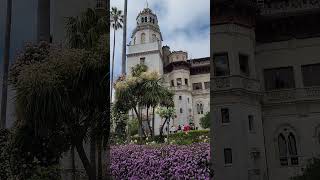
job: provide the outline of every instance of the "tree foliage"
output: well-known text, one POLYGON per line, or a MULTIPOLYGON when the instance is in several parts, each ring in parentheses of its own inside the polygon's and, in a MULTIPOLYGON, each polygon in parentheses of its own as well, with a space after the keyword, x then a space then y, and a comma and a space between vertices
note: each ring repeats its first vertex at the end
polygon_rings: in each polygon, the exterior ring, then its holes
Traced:
POLYGON ((205 129, 210 128, 210 112, 208 112, 205 114, 206 115, 200 118, 200 123, 201 127, 205 129))
POLYGON ((309 161, 309 163, 304 171, 302 175, 292 178, 292 180, 319 180, 320 178, 320 159, 318 158, 313 158, 313 159, 309 161))
MULTIPOLYGON (((18 149, 23 149, 27 153, 31 153, 35 157, 42 157, 44 160, 45 168, 52 165, 51 159, 58 161, 62 153, 70 148, 70 144, 75 144, 83 161, 85 161, 84 166, 88 172, 92 171, 88 165, 88 161, 83 153, 83 141, 87 139, 89 129, 93 129, 99 121, 103 124, 99 127, 107 127, 108 121, 100 121, 104 116, 108 102, 108 81, 107 74, 108 65, 107 61, 102 61, 100 56, 108 54, 106 48, 96 48, 101 50, 100 52, 84 50, 85 49, 68 49, 54 48, 47 45, 41 46, 34 46, 27 50, 16 62, 13 66, 12 77, 11 82, 17 92, 16 100, 17 120, 17 129, 14 146, 18 149), (38 60, 32 60, 39 56, 41 48, 48 53, 38 60), (43 148, 36 149, 34 148, 44 146, 43 148), (44 151, 49 148, 51 151, 44 151), (51 158, 47 157, 54 156, 51 158)), ((101 40, 106 41, 107 37, 102 37, 101 40)), ((108 128, 100 128, 102 130, 108 128)), ((101 136, 104 133, 100 132, 101 136)))
POLYGON ((151 134, 153 134, 153 130, 150 125, 149 111, 152 107, 154 110, 157 106, 168 105, 168 106, 173 104, 173 93, 166 88, 162 84, 162 78, 157 72, 153 71, 148 71, 147 66, 138 64, 131 69, 131 75, 126 77, 122 76, 119 78, 115 84, 116 94, 116 101, 115 106, 120 110, 127 113, 131 110, 133 110, 138 120, 139 126, 145 136, 146 136, 145 132, 142 125, 142 120, 147 120, 151 134), (141 111, 142 107, 147 109, 146 118, 141 111))

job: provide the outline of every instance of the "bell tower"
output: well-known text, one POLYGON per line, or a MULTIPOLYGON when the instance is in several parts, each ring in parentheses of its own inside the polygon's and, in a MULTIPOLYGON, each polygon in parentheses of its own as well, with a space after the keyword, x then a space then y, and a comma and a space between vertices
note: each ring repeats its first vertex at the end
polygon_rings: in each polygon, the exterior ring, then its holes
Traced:
POLYGON ((213 139, 212 147, 213 161, 214 179, 219 180, 268 180, 268 175, 266 161, 263 129, 263 125, 261 107, 261 92, 255 65, 255 29, 256 3, 251 0, 217 0, 212 3, 211 16, 211 50, 212 61, 211 80, 211 91, 210 95, 213 139))
POLYGON ((162 35, 158 23, 157 17, 148 6, 142 10, 138 15, 136 19, 136 28, 132 31, 131 41, 128 46, 127 61, 127 71, 130 75, 131 68, 137 64, 144 64, 148 66, 149 70, 158 71, 162 76, 163 72, 162 47, 162 35))

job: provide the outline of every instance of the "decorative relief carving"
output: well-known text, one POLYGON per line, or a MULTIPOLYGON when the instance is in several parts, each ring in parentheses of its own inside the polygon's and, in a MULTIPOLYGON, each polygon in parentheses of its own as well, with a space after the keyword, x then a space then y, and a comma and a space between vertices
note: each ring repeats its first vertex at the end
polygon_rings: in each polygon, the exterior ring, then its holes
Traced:
POLYGON ((265 5, 262 9, 261 7, 261 14, 269 14, 283 12, 290 12, 300 10, 307 10, 311 9, 320 8, 320 1, 318 0, 292 0, 288 1, 281 1, 270 3, 266 3, 266 7, 265 5))
POLYGON ((218 78, 214 80, 214 89, 216 89, 229 88, 230 86, 230 79, 228 78, 218 78))
POLYGON ((265 102, 273 102, 280 101, 278 102, 285 101, 291 101, 302 100, 311 99, 320 98, 320 87, 313 87, 309 88, 302 88, 296 89, 284 90, 270 91, 265 93, 265 102))

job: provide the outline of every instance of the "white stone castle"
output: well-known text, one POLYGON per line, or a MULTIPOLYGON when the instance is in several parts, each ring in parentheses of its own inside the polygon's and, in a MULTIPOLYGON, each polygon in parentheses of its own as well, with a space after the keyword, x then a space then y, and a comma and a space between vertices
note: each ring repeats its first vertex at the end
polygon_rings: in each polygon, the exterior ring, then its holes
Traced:
MULTIPOLYGON (((198 129, 202 129, 199 123, 200 118, 206 114, 210 109, 209 99, 210 73, 210 58, 188 59, 188 53, 183 51, 170 51, 169 46, 162 46, 163 38, 158 23, 157 17, 150 8, 146 8, 138 14, 136 19, 137 25, 132 34, 132 39, 128 47, 127 58, 127 73, 130 74, 131 68, 138 64, 145 64, 149 70, 156 71, 164 78, 165 82, 164 86, 166 86, 175 92, 174 100, 177 117, 170 122, 170 127, 173 126, 178 127, 178 125, 182 126, 186 124, 193 123, 198 129)), ((155 134, 159 134, 160 125, 164 122, 156 114, 155 119, 155 134)), ((149 117, 152 118, 151 111, 149 117)), ((143 111, 146 115, 146 110, 143 111)))
POLYGON ((308 0, 260 0, 256 1, 250 0, 213 0, 211 4, 211 47, 213 58, 211 65, 211 103, 213 142, 211 142, 213 160, 214 180, 288 180, 293 176, 300 174, 306 166, 308 159, 320 155, 320 27, 319 23, 320 11, 320 1, 308 0))

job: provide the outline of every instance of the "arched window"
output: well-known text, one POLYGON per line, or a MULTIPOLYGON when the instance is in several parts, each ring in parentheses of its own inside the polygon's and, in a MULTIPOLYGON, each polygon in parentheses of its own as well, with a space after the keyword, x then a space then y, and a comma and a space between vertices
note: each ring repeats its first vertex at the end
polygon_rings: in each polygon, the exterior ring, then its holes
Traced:
POLYGON ((136 43, 136 37, 134 37, 134 46, 136 43))
POLYGON ((155 20, 153 19, 152 18, 152 23, 155 24, 155 20))
POLYGON ((278 137, 278 143, 279 153, 280 163, 283 167, 284 166, 288 165, 287 148, 287 143, 284 135, 282 134, 281 133, 278 137))
POLYGON ((285 132, 280 133, 278 137, 278 143, 279 153, 280 165, 283 166, 294 165, 298 165, 299 163, 298 154, 296 137, 295 136, 292 132, 285 128, 284 131, 285 132))
POLYGON ((289 155, 291 159, 291 163, 292 165, 296 165, 298 164, 297 149, 295 136, 291 133, 290 133, 288 137, 288 140, 289 144, 288 142, 289 155))
POLYGON ((145 17, 145 22, 147 22, 147 17, 145 17))
POLYGON ((200 103, 197 103, 197 113, 199 114, 203 114, 203 105, 200 101, 200 103))
POLYGON ((152 42, 156 42, 157 40, 157 38, 155 34, 152 34, 152 42))
POLYGON ((142 33, 141 36, 141 44, 144 44, 145 42, 145 35, 146 37, 145 33, 142 33))
POLYGON ((144 17, 141 17, 141 21, 143 24, 144 20, 144 17))

